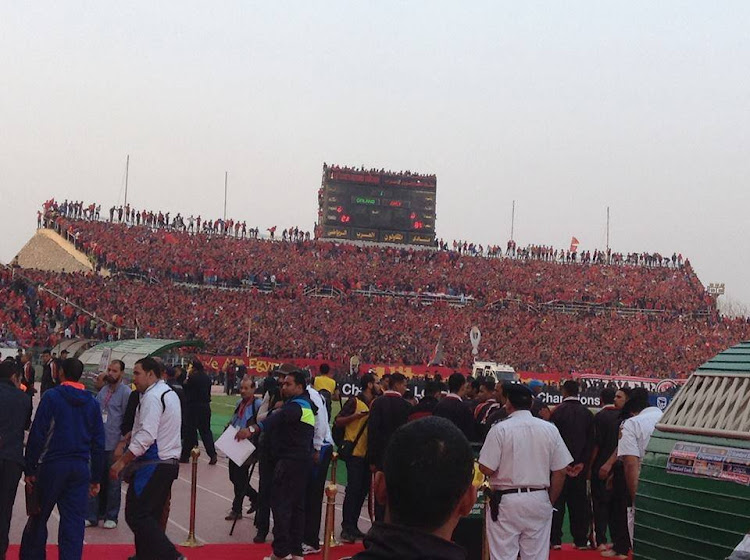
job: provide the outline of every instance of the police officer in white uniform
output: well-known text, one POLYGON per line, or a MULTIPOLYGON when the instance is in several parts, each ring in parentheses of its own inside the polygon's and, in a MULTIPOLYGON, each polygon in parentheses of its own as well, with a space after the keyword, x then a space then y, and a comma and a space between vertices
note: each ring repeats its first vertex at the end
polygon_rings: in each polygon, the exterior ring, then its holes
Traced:
POLYGON ((481 451, 479 462, 480 469, 488 478, 493 491, 490 507, 491 516, 487 521, 487 533, 490 555, 493 560, 516 560, 520 556, 520 560, 544 560, 549 559, 550 535, 554 502, 560 494, 565 480, 566 468, 573 460, 558 430, 553 424, 532 416, 530 410, 533 398, 532 392, 526 386, 518 384, 506 384, 503 389, 508 417, 491 428, 481 451))

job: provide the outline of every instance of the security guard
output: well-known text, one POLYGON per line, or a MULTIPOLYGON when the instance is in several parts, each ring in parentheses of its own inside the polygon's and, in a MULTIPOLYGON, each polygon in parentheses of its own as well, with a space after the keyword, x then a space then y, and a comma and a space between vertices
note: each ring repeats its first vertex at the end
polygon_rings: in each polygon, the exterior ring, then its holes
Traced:
POLYGON ((259 432, 271 433, 271 453, 274 461, 273 486, 271 492, 271 506, 274 522, 273 554, 270 560, 303 555, 302 545, 305 519, 305 492, 312 465, 314 427, 317 408, 311 401, 306 390, 307 385, 304 372, 297 370, 293 370, 285 376, 281 389, 281 393, 286 402, 281 408, 253 426, 238 431, 236 439, 245 439, 259 432))
POLYGON ((491 518, 487 523, 487 536, 491 558, 498 560, 516 560, 520 556, 521 560, 546 560, 549 556, 550 533, 553 509, 552 505, 559 495, 565 480, 566 468, 573 460, 555 425, 533 417, 530 411, 532 404, 532 392, 525 386, 518 384, 506 384, 503 389, 508 417, 492 427, 481 450, 479 461, 481 471, 488 476, 493 493, 490 504, 491 518))

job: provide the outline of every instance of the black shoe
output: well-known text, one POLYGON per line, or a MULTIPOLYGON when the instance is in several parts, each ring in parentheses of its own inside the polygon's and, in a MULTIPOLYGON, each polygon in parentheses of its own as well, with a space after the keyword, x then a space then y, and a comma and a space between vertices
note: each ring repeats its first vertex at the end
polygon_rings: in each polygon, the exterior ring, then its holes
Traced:
POLYGON ((258 544, 260 544, 265 543, 267 535, 267 531, 263 531, 259 530, 256 535, 253 539, 253 543, 258 544))
POLYGON ((211 458, 209 462, 209 465, 216 465, 218 460, 217 456, 216 455, 212 457, 211 458))
POLYGON ((231 511, 225 516, 225 520, 230 521, 239 520, 243 518, 241 511, 239 512, 231 511))
POLYGON ((358 537, 353 531, 342 529, 340 537, 341 541, 348 544, 352 544, 355 543, 358 537))
POLYGON ((257 510, 257 507, 255 503, 251 503, 249 508, 247 510, 246 514, 249 515, 253 513, 257 510))
POLYGON ((351 533, 359 540, 361 540, 365 538, 366 534, 361 531, 357 528, 351 533))

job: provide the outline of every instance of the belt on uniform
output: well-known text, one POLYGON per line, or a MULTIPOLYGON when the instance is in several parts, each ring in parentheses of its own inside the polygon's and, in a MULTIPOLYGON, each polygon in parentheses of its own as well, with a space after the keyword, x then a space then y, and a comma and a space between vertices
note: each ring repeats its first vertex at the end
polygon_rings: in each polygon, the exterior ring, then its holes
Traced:
POLYGON ((502 490, 493 490, 490 492, 489 503, 490 513, 492 521, 496 522, 498 518, 499 508, 502 496, 510 494, 528 493, 547 490, 547 488, 540 488, 521 487, 502 490))

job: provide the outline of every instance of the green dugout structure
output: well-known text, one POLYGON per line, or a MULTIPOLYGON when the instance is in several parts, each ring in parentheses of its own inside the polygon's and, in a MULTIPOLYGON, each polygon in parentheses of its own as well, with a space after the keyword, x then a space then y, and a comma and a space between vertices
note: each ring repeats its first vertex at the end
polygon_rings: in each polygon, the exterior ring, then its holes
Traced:
POLYGON ((109 361, 117 359, 123 361, 125 365, 125 378, 128 382, 132 377, 132 372, 135 362, 144 357, 163 357, 168 364, 170 355, 178 349, 185 347, 203 347, 204 343, 199 340, 186 340, 143 338, 100 343, 87 349, 78 357, 84 363, 84 371, 83 382, 87 385, 92 385, 98 373, 106 369, 106 365, 109 361))
POLYGON ((737 546, 750 531, 750 342, 743 342, 717 355, 695 372, 670 404, 652 436, 643 460, 636 502, 634 558, 642 560, 724 560, 730 557, 737 546))

